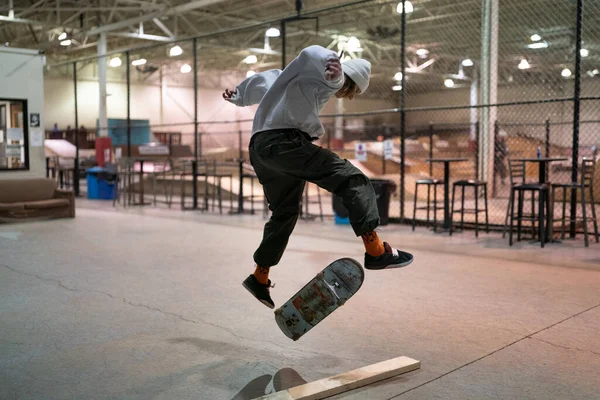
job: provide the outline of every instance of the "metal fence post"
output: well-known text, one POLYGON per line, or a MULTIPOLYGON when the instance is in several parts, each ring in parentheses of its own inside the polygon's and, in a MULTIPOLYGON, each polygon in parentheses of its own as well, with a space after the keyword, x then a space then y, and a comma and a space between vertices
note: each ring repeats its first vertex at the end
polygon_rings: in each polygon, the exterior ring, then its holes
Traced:
POLYGON ((79 157, 79 145, 78 122, 78 118, 77 83, 77 63, 74 61, 73 66, 74 97, 75 136, 75 144, 76 148, 74 164, 73 182, 74 186, 74 192, 75 196, 80 196, 80 180, 79 157))
POLYGON ((401 60, 402 76, 401 85, 402 87, 400 99, 400 157, 401 155, 400 166, 400 220, 403 220, 405 216, 405 147, 406 125, 406 114, 405 110, 406 92, 406 73, 405 69, 406 59, 406 11, 406 0, 402 0, 401 29, 401 60))
MULTIPOLYGON (((575 66, 574 104, 573 129, 572 156, 572 174, 571 178, 573 182, 577 182, 578 173, 579 143, 580 108, 581 82, 581 58, 582 34, 583 0, 577 0, 576 27, 575 66)), ((570 212, 571 218, 570 233, 570 237, 575 237, 576 231, 576 223, 575 219, 577 211, 577 190, 572 189, 571 194, 571 207, 570 212)))
MULTIPOLYGON (((131 116, 130 111, 131 113, 130 94, 131 87, 130 72, 130 54, 128 50, 126 53, 126 75, 127 97, 127 157, 130 158, 131 156, 131 116)), ((143 176, 143 170, 142 173, 143 176)))
POLYGON ((198 193, 198 184, 197 180, 198 172, 198 73, 197 66, 198 68, 197 43, 197 38, 193 38, 193 64, 194 62, 193 71, 194 75, 193 79, 194 85, 194 158, 192 166, 193 184, 192 182, 193 190, 193 209, 198 209, 198 201, 197 197, 198 193))
MULTIPOLYGON (((430 122, 429 127, 429 158, 433 160, 433 129, 434 131, 433 123, 430 122)), ((429 164, 429 176, 433 178, 433 164, 431 161, 429 164)))

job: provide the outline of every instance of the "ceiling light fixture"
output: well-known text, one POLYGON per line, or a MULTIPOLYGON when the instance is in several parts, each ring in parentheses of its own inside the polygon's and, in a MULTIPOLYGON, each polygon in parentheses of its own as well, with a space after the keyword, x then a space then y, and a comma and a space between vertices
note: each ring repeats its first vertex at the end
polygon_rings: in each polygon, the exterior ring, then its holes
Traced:
POLYGON ((581 50, 580 48, 580 53, 581 57, 585 57, 584 58, 589 56, 589 50, 587 49, 582 48, 581 50))
POLYGON ((392 87, 392 90, 395 91, 400 91, 402 90, 402 86, 400 85, 396 85, 392 87))
POLYGON ((572 74, 571 70, 568 68, 564 68, 561 72, 561 76, 565 78, 569 78, 572 74))
POLYGON ((147 60, 143 58, 132 61, 131 65, 132 64, 133 66, 137 66, 146 64, 147 60))
POLYGON ((538 42, 529 44, 525 47, 532 49, 537 49, 548 48, 549 44, 548 43, 544 41, 545 42, 538 42))
POLYGON ((445 79, 444 84, 446 87, 450 88, 454 87, 455 84, 453 80, 451 79, 445 79))
POLYGON ((114 68, 118 67, 122 65, 122 62, 120 58, 118 57, 114 57, 109 61, 109 65, 114 68))
POLYGON ((422 48, 416 51, 416 54, 421 57, 426 57, 429 53, 430 52, 426 49, 422 48))
POLYGON ((253 64, 257 63, 257 56, 255 55, 248 55, 243 61, 244 63, 249 64, 253 64))
POLYGON ((348 40, 346 47, 347 50, 353 52, 362 51, 360 40, 356 37, 355 36, 351 36, 348 40))
POLYGON ((474 62, 470 59, 466 59, 462 61, 462 65, 466 67, 470 67, 474 65, 474 62))
POLYGON ((180 71, 182 73, 187 73, 191 72, 192 68, 189 64, 186 63, 181 66, 180 71))
POLYGON ((72 42, 71 41, 70 39, 66 39, 68 40, 64 40, 60 42, 60 45, 63 46, 70 46, 72 42))
POLYGON ((247 70, 246 77, 247 78, 248 78, 256 74, 255 73, 255 72, 251 70, 249 70, 248 72, 247 70))
POLYGON ((402 72, 397 72, 394 76, 394 80, 399 81, 401 81, 403 76, 402 72))
POLYGON ((522 59, 518 65, 518 68, 522 70, 531 68, 530 67, 530 65, 526 59, 522 59))
MULTIPOLYGON (((414 10, 414 8, 411 2, 407 0, 405 1, 406 7, 406 13, 409 14, 413 12, 414 10)), ((398 14, 402 14, 403 12, 403 5, 402 1, 400 1, 397 6, 396 11, 398 14)))
POLYGON ((173 57, 181 55, 183 52, 182 48, 179 46, 177 45, 169 49, 169 56, 173 57))
POLYGON ((67 40, 67 34, 68 33, 64 32, 62 33, 58 36, 58 40, 61 41, 65 40, 66 38, 67 40))
POLYGON ((538 34, 534 34, 530 37, 531 41, 536 42, 541 40, 541 36, 538 34))
POLYGON ((279 37, 280 35, 280 30, 276 28, 269 28, 266 32, 266 36, 269 37, 279 37))

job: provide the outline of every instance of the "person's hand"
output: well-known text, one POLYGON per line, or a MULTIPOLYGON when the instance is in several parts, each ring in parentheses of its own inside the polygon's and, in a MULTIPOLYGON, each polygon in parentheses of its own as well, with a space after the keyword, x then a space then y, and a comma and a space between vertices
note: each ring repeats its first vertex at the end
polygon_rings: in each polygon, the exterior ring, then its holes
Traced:
POLYGON ((332 57, 327 61, 325 75, 327 80, 334 80, 340 77, 342 70, 341 64, 339 59, 336 55, 336 57, 332 57))
POLYGON ((225 91, 222 95, 224 99, 229 100, 236 95, 237 95, 237 90, 230 91, 229 89, 225 89, 225 91))

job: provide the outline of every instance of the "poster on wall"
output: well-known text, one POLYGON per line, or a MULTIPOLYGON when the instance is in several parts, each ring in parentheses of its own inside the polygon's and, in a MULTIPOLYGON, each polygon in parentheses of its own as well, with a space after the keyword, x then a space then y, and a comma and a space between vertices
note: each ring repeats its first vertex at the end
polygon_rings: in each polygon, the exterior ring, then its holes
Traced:
POLYGON ((42 147, 44 142, 44 135, 42 130, 40 129, 32 129, 30 133, 30 141, 31 147, 42 147))
POLYGON ((361 142, 356 142, 355 145, 355 159, 362 162, 367 161, 367 151, 366 144, 361 142))
POLYGON ((38 113, 31 113, 30 116, 30 127, 40 127, 40 114, 38 113))

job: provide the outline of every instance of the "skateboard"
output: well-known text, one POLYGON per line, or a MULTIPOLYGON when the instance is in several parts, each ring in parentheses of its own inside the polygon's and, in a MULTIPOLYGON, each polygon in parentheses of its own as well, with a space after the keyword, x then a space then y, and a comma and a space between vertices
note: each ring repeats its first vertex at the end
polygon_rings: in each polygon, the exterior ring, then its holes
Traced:
POLYGON ((350 258, 342 258, 333 262, 321 271, 285 303, 274 311, 276 322, 283 333, 292 340, 296 341, 334 311, 341 306, 358 291, 364 280, 364 272, 360 263, 350 258))

